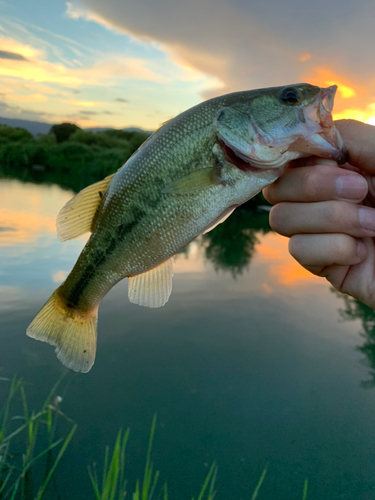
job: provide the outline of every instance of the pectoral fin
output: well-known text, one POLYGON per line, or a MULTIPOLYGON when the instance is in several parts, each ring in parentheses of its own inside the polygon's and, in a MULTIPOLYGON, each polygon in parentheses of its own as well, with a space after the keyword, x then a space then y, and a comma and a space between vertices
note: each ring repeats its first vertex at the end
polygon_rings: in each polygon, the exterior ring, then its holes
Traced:
POLYGON ((56 223, 57 229, 57 236, 62 241, 67 241, 75 238, 87 232, 91 232, 92 221, 103 196, 110 182, 115 174, 112 174, 101 181, 87 187, 81 191, 65 204, 63 208, 59 212, 56 223))
POLYGON ((203 232, 202 234, 205 234, 212 230, 218 225, 226 220, 232 213, 237 207, 237 205, 229 207, 229 208, 224 212, 208 226, 206 228, 203 232))
POLYGON ((216 170, 213 166, 212 168, 208 168, 197 170, 182 177, 174 181, 169 184, 164 188, 163 193, 174 194, 183 194, 212 187, 216 185, 220 184, 217 174, 216 170))
POLYGON ((162 307, 168 301, 172 288, 173 264, 173 259, 168 259, 166 262, 151 270, 133 277, 129 277, 128 290, 128 296, 131 303, 146 306, 152 308, 162 307))

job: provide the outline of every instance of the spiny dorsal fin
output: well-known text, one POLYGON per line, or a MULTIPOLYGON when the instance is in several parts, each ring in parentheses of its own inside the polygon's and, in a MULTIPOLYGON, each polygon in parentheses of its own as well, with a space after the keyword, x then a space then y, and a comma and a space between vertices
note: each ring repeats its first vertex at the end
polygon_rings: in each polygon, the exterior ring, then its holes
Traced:
POLYGON ((185 194, 191 192, 208 188, 220 184, 220 182, 217 177, 217 173, 215 167, 210 167, 203 169, 197 170, 190 173, 185 176, 174 181, 169 184, 164 188, 163 193, 174 194, 185 194))
POLYGON ((157 131, 158 132, 166 125, 172 120, 172 118, 170 119, 165 121, 161 123, 161 124, 153 133, 154 135, 157 131))
POLYGON ((128 290, 128 296, 131 303, 146 306, 152 308, 162 307, 168 301, 172 288, 173 264, 173 259, 168 259, 166 262, 149 271, 133 277, 129 277, 128 290))
POLYGON ((57 229, 57 235, 60 241, 67 241, 75 238, 85 233, 90 232, 93 218, 104 194, 110 182, 115 174, 112 174, 101 181, 87 187, 81 191, 65 204, 58 214, 56 223, 57 229))

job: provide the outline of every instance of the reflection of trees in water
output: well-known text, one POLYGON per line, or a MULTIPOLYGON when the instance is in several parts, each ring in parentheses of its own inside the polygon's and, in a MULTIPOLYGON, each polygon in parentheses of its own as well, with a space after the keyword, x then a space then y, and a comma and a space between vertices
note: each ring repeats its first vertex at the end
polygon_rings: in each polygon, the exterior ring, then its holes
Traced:
POLYGON ((265 234, 271 230, 268 220, 268 213, 260 213, 254 210, 250 210, 242 208, 238 208, 234 212, 227 220, 217 226, 216 228, 202 236, 201 242, 205 248, 205 255, 208 260, 212 261, 216 270, 230 271, 233 276, 241 274, 249 265, 255 251, 255 246, 259 241, 257 238, 257 233, 265 234))
POLYGON ((349 296, 341 294, 332 289, 332 290, 336 295, 344 300, 345 308, 339 310, 340 318, 346 321, 352 321, 358 319, 362 320, 362 329, 359 333, 365 340, 364 344, 356 348, 367 357, 367 363, 370 368, 370 379, 362 382, 361 384, 363 387, 370 388, 375 387, 375 314, 374 310, 349 296))

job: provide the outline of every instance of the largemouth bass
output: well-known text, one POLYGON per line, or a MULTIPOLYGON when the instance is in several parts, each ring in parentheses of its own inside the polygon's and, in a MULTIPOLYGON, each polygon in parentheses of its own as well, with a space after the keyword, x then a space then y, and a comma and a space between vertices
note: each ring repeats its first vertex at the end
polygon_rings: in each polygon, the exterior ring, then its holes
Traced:
POLYGON ((27 336, 55 345, 58 360, 75 371, 88 372, 96 359, 97 313, 100 301, 118 281, 129 277, 128 294, 131 303, 157 308, 167 303, 172 287, 173 256, 199 235, 210 230, 229 216, 232 211, 279 177, 286 164, 296 158, 316 155, 344 163, 346 154, 343 142, 333 123, 331 114, 336 86, 323 89, 306 83, 289 86, 233 93, 206 101, 184 112, 168 122, 152 135, 115 174, 81 191, 61 209, 57 219, 57 232, 60 240, 67 241, 87 232, 92 233, 70 274, 62 285, 55 291, 27 329, 27 336))

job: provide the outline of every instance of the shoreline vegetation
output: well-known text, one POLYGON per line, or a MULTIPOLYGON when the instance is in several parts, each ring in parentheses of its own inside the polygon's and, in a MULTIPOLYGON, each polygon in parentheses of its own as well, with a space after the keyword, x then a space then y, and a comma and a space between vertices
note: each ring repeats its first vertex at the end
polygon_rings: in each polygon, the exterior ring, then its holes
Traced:
POLYGON ((11 176, 26 181, 55 183, 63 187, 72 189, 76 192, 91 184, 96 182, 117 171, 149 136, 146 132, 116 130, 112 129, 96 132, 86 131, 69 122, 52 126, 49 134, 41 134, 34 138, 26 129, 16 128, 5 125, 0 125, 0 173, 4 176, 11 176))
MULTIPOLYGON (((36 137, 24 129, 0 124, 0 177, 14 177, 26 182, 30 181, 38 183, 54 183, 77 192, 89 185, 99 181, 117 171, 151 134, 147 132, 110 129, 95 132, 82 129, 71 123, 64 123, 57 125, 53 125, 48 134, 40 134, 36 137)), ((254 208, 259 205, 268 205, 261 193, 245 204, 247 207, 254 208)))
MULTIPOLYGON (((0 500, 41 500, 53 490, 53 498, 59 497, 56 470, 79 426, 61 411, 61 404, 64 399, 56 394, 65 373, 52 388, 40 411, 30 411, 25 392, 26 383, 21 378, 8 379, 1 376, 1 383, 9 383, 10 387, 4 404, 0 411, 0 500), (62 433, 66 437, 55 437, 62 433), (21 414, 15 416, 14 411, 21 414)), ((157 418, 154 414, 148 442, 143 479, 134 481, 135 487, 129 487, 129 480, 124 476, 127 466, 126 447, 130 431, 119 430, 113 447, 106 447, 101 468, 95 463, 88 467, 87 478, 92 488, 92 495, 85 500, 122 500, 126 497, 133 500, 172 500, 168 493, 167 483, 160 484, 160 472, 154 468, 152 461, 152 450, 157 418)), ((221 498, 215 491, 215 483, 218 470, 217 464, 213 463, 208 472, 198 495, 190 500, 212 500, 221 498)), ((267 466, 263 471, 253 492, 249 494, 248 500, 256 500, 267 473, 267 466)), ((307 500, 308 480, 303 482, 302 500, 307 500)))

